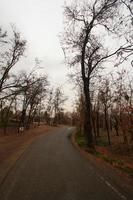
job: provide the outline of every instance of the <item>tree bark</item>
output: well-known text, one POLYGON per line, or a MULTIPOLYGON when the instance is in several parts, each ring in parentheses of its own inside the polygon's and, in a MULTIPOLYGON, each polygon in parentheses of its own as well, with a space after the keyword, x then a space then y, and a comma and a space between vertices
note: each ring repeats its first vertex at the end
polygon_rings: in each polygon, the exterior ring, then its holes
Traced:
POLYGON ((90 96, 89 83, 88 79, 84 81, 84 86, 85 102, 85 113, 84 128, 84 133, 87 139, 88 146, 92 148, 94 148, 93 141, 92 126, 91 119, 92 121, 91 114, 92 114, 91 111, 91 101, 90 96))
POLYGON ((97 134, 96 132, 98 138, 99 136, 100 138, 100 134, 99 129, 100 129, 99 125, 100 127, 99 122, 99 110, 97 110, 96 115, 96 130, 97 134))
POLYGON ((107 132, 108 142, 109 145, 111 145, 110 133, 109 129, 108 118, 107 110, 106 107, 104 111, 105 117, 105 124, 107 132))

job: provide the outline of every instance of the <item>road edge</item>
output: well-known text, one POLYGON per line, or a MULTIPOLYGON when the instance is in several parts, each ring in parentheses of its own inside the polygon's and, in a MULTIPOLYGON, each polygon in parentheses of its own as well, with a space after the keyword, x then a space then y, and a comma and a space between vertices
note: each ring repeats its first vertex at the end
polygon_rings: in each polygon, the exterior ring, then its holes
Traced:
MULTIPOLYGON (((90 153, 85 151, 85 150, 78 145, 75 138, 76 136, 76 131, 72 133, 71 138, 71 142, 75 149, 78 150, 81 155, 87 160, 96 168, 98 169, 99 173, 100 174, 105 176, 107 181, 112 183, 112 185, 115 185, 117 189, 124 192, 122 193, 126 196, 129 196, 133 198, 133 180, 131 180, 127 174, 123 172, 118 169, 115 168, 101 159, 96 157, 90 153), (115 176, 109 176, 109 172, 111 171, 114 175, 115 176)), ((100 178, 100 175, 99 176, 100 178)))

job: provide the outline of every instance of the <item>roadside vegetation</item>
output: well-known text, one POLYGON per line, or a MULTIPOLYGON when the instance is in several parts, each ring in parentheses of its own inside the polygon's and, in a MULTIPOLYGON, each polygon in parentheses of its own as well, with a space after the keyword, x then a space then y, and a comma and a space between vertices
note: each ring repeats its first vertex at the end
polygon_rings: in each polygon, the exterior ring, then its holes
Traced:
POLYGON ((79 146, 81 148, 85 151, 90 153, 94 156, 104 161, 114 167, 129 175, 129 176, 133 178, 133 165, 132 161, 128 161, 130 160, 130 157, 128 157, 125 159, 121 156, 116 155, 118 154, 112 153, 111 154, 110 149, 108 149, 108 143, 105 142, 100 140, 95 147, 95 151, 91 152, 90 151, 88 148, 87 142, 86 138, 82 135, 80 134, 76 134, 75 139, 76 142, 79 146), (97 147, 102 147, 101 149, 97 147))

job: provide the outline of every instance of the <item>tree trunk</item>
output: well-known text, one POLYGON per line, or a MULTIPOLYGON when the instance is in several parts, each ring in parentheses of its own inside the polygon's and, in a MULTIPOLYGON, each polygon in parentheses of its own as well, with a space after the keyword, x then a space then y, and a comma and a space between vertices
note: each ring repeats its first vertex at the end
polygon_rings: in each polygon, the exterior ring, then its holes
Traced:
POLYGON ((96 127, 97 137, 100 137, 99 128, 99 109, 96 113, 96 127))
POLYGON ((20 127, 26 128, 25 127, 25 121, 26 113, 26 109, 24 109, 23 108, 21 117, 18 128, 18 134, 20 131, 20 127))
POLYGON ((111 133, 113 131, 112 124, 112 116, 110 116, 109 121, 110 127, 109 125, 110 128, 111 133))
POLYGON ((130 122, 129 128, 130 138, 130 142, 132 142, 133 140, 133 118, 131 113, 129 113, 129 124, 130 122))
POLYGON ((107 110, 106 107, 104 111, 105 117, 105 124, 107 132, 108 140, 108 144, 111 145, 110 133, 109 129, 108 118, 107 110))
POLYGON ((28 118, 27 121, 26 128, 29 129, 31 124, 31 114, 33 110, 33 106, 31 105, 29 112, 28 118))
POLYGON ((97 140, 96 127, 95 117, 92 117, 92 121, 93 129, 94 134, 95 144, 97 144, 97 140))
POLYGON ((114 128, 116 132, 116 136, 119 136, 119 124, 118 120, 116 116, 114 116, 115 124, 114 123, 114 128))
POLYGON ((91 119, 92 121, 91 113, 92 115, 91 110, 91 101, 90 97, 89 84, 88 80, 84 82, 84 86, 85 102, 85 113, 84 128, 84 133, 87 139, 88 146, 92 148, 94 148, 93 141, 92 126, 91 119))

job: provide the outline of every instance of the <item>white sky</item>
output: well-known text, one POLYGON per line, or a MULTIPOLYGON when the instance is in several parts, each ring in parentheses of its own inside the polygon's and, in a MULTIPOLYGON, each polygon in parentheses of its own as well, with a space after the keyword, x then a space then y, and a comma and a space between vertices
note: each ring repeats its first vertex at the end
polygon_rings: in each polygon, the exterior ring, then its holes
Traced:
POLYGON ((26 55, 27 57, 22 60, 16 68, 20 70, 24 69, 33 68, 34 66, 34 60, 36 56, 43 61, 41 65, 44 66, 44 70, 50 75, 50 79, 53 84, 59 85, 63 85, 64 89, 65 95, 69 95, 69 100, 67 104, 67 108, 71 108, 71 102, 73 101, 74 95, 72 95, 71 87, 68 82, 66 82, 68 78, 66 76, 69 71, 63 62, 64 60, 64 56, 60 44, 58 35, 63 29, 63 8, 64 0, 6 0, 0 0, 0 24, 5 30, 9 29, 10 23, 15 24, 17 30, 21 32, 23 36, 28 42, 27 46, 26 55))

